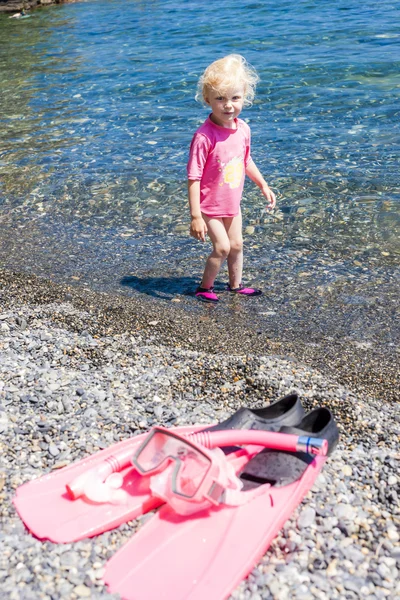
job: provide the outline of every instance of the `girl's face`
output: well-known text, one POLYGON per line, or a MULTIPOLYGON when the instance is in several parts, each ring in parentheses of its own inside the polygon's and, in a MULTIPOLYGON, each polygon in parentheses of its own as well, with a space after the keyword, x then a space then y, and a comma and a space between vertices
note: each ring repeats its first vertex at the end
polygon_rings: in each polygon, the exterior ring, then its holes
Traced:
POLYGON ((235 120, 242 111, 244 100, 244 91, 243 87, 238 87, 221 93, 211 90, 208 91, 204 101, 212 108, 212 120, 218 125, 231 129, 236 128, 235 120))

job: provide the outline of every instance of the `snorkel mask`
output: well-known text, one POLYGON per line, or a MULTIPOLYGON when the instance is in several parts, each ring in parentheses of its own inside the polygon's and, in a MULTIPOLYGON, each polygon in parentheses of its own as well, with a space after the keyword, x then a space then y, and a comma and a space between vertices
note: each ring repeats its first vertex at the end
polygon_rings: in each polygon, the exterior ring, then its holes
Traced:
MULTIPOLYGON (((282 443, 292 442, 296 436, 266 432, 217 432, 222 435, 198 433, 188 437, 181 436, 169 430, 156 427, 149 434, 132 459, 132 463, 141 475, 151 475, 150 488, 154 496, 158 497, 171 506, 177 514, 188 515, 219 505, 236 506, 246 503, 265 490, 257 489, 247 492, 241 492, 242 483, 235 473, 234 466, 220 448, 208 449, 213 442, 212 437, 226 438, 226 445, 242 437, 249 439, 253 438, 255 443, 265 443, 269 437, 278 441, 280 435, 282 443), (199 439, 205 442, 204 446, 195 442, 194 439, 199 439), (232 433, 237 434, 232 438, 232 433)), ((325 454, 327 450, 326 440, 308 438, 304 445, 315 454, 325 454)), ((297 437, 297 450, 302 444, 297 437)))
POLYGON ((158 474, 150 478, 150 488, 153 494, 166 502, 179 514, 188 515, 208 508, 212 505, 225 504, 229 503, 229 492, 239 491, 242 486, 241 481, 236 477, 234 469, 220 448, 210 450, 170 431, 155 427, 135 454, 132 460, 134 467, 143 475, 158 474))

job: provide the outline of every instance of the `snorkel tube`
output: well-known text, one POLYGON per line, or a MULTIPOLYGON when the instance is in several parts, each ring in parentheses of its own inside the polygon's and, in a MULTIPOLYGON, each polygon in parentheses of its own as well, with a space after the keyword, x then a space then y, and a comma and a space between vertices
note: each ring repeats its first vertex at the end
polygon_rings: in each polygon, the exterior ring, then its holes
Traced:
POLYGON ((282 433, 253 430, 227 430, 225 431, 216 431, 212 432, 202 431, 190 434, 186 437, 192 441, 209 449, 234 445, 259 445, 276 450, 295 452, 301 451, 307 453, 315 455, 326 455, 328 451, 328 441, 325 439, 282 433))

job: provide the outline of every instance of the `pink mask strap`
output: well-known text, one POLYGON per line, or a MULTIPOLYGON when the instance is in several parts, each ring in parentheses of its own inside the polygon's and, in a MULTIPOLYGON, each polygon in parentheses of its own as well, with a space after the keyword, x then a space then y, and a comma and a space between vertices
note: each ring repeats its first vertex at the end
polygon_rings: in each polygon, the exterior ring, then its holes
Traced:
POLYGON ((243 492, 244 491, 230 489, 226 489, 221 498, 221 503, 228 506, 240 506, 245 504, 251 501, 255 498, 265 493, 266 487, 271 487, 270 484, 264 484, 252 490, 247 491, 243 492))

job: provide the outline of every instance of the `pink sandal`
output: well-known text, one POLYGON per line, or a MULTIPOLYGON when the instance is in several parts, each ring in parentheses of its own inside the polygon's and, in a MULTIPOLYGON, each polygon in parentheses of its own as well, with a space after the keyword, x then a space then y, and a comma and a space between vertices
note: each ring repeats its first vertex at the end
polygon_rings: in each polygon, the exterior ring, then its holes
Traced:
POLYGON ((206 289, 208 288, 203 288, 199 286, 195 292, 195 296, 200 300, 204 302, 212 303, 216 304, 219 300, 218 296, 215 294, 214 289, 213 287, 206 289))
POLYGON ((262 290, 255 288, 248 287, 244 287, 242 283, 236 288, 231 288, 229 284, 227 286, 228 291, 246 296, 253 297, 262 295, 262 290))

